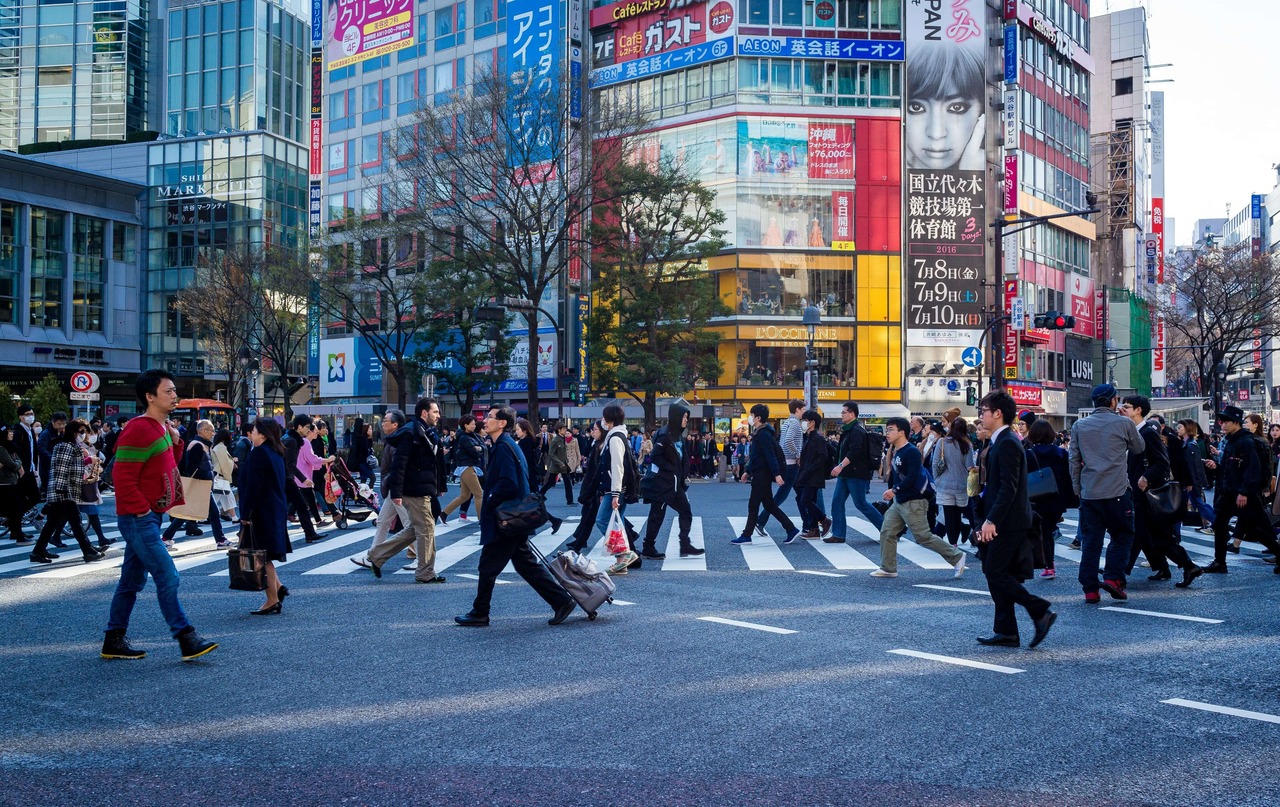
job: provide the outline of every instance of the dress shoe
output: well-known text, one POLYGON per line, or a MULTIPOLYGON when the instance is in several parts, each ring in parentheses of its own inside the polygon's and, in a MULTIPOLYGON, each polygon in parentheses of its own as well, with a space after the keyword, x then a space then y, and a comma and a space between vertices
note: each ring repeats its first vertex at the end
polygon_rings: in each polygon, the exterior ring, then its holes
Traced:
POLYGON ((666 558, 665 553, 658 552, 656 549, 644 549, 640 554, 642 558, 650 560, 661 560, 666 558))
POLYGON ((977 637, 978 643, 985 646, 1008 647, 1020 647, 1020 637, 998 634, 994 634, 989 637, 977 637))
POLYGON ((1193 566, 1189 569, 1183 569, 1183 579, 1180 583, 1175 583, 1175 587, 1182 588, 1186 588, 1190 586, 1193 581, 1204 573, 1204 570, 1198 566, 1193 566))
POLYGON ((1230 543, 1226 547, 1226 551, 1235 554, 1240 554, 1241 551, 1240 546, 1230 543))
POLYGON ((1202 567, 1203 573, 1210 574, 1228 574, 1228 569, 1226 563, 1215 561, 1206 566, 1202 567))
POLYGON ((277 593, 278 599, 281 601, 290 594, 289 590, 286 586, 282 585, 278 587, 277 593))
POLYGON ((1107 592, 1113 599, 1123 601, 1128 599, 1128 595, 1124 589, 1123 583, 1117 580, 1110 580, 1104 579, 1099 585, 1100 589, 1107 592))
POLYGON ((85 554, 83 557, 84 563, 92 563, 100 561, 105 557, 106 553, 104 550, 95 550, 89 554, 85 554))
POLYGON ((1171 571, 1166 569, 1166 570, 1159 571, 1147 577, 1148 581, 1163 581, 1170 580, 1172 576, 1171 571))
POLYGON ((480 627, 489 626, 490 620, 488 616, 481 616, 468 612, 468 613, 454 617, 455 622, 461 626, 472 627, 480 627))
POLYGON ((1035 634, 1028 647, 1033 648, 1040 644, 1048 634, 1050 630, 1057 618, 1057 613, 1052 611, 1048 611, 1040 618, 1034 621, 1035 627, 1035 634))
POLYGON ((819 527, 804 531, 799 536, 804 539, 816 539, 822 537, 822 533, 819 527))
POLYGON ((825 537, 829 534, 832 524, 831 518, 822 517, 819 522, 820 532, 821 536, 825 537))
POLYGON ((683 558, 705 556, 705 549, 690 546, 688 547, 684 547, 680 549, 680 557, 683 558))
POLYGON ((558 625, 564 622, 573 611, 576 606, 576 602, 571 599, 568 603, 555 610, 554 616, 548 620, 548 625, 558 625))
POLYGON ((415 583, 428 584, 441 584, 446 582, 446 578, 441 575, 435 575, 437 576, 427 579, 415 579, 415 583))
POLYGON ((551 525, 551 533, 554 534, 558 532, 563 523, 562 519, 554 516, 549 516, 549 522, 551 525))
POLYGON ((326 533, 315 532, 310 535, 306 536, 305 542, 309 544, 320 542, 328 537, 326 533))
POLYGON ((59 538, 49 541, 49 545, 58 548, 66 548, 66 544, 59 538))
POLYGON ((373 573, 376 578, 380 579, 382 576, 382 569, 381 565, 374 563, 371 560, 368 567, 373 573))
POLYGON ((282 603, 278 601, 274 604, 263 608, 249 611, 250 615, 278 615, 282 613, 282 603))
POLYGON ((29 561, 33 563, 46 563, 44 564, 52 563, 57 556, 49 553, 39 554, 32 553, 29 557, 29 561))
POLYGON ((844 543, 846 542, 845 538, 833 535, 822 538, 823 543, 829 543, 833 544, 838 543, 844 543))

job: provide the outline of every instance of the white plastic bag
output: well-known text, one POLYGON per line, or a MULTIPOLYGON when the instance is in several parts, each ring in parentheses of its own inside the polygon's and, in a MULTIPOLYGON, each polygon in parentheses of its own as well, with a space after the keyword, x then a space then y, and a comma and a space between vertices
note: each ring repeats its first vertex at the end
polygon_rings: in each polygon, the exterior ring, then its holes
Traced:
POLYGON ((613 509, 605 534, 606 550, 609 554, 617 555, 628 552, 630 548, 624 530, 620 510, 613 509))

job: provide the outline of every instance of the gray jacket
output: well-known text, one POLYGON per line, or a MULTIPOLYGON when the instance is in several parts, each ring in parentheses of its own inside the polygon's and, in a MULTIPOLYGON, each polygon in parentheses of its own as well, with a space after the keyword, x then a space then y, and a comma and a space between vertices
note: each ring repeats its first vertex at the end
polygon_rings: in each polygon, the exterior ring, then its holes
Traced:
POLYGON ((934 477, 934 487, 938 494, 950 494, 956 496, 967 496, 967 486, 970 468, 975 467, 977 451, 971 443, 968 453, 961 453, 961 446, 950 437, 938 442, 933 451, 931 471, 934 477))
POLYGON ((1141 455, 1145 449, 1145 444, 1132 420, 1105 407, 1098 407, 1087 417, 1079 420, 1073 425, 1069 453, 1069 467, 1074 490, 1081 499, 1095 500, 1112 499, 1123 495, 1130 487, 1127 468, 1129 455, 1141 455))

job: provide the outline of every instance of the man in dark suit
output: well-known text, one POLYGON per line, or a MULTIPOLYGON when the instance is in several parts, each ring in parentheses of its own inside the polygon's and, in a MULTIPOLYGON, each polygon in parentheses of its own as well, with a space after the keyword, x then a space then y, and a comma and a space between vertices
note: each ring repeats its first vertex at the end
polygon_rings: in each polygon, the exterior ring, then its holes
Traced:
POLYGON ((508 407, 493 406, 484 421, 484 432, 494 441, 483 481, 484 495, 479 515, 481 552, 478 565, 477 595, 470 612, 455 617, 455 622, 462 626, 477 627, 488 626, 490 622, 490 601, 497 577, 510 561, 515 570, 555 611, 548 624, 561 624, 575 608, 575 601, 535 557, 529 546, 528 535, 515 536, 499 532, 496 512, 499 506, 520 499, 529 493, 528 470, 522 451, 511 436, 516 423, 516 414, 508 407))
POLYGON ((979 532, 983 570, 995 607, 994 636, 977 638, 980 645, 1014 647, 1020 646, 1015 604, 1022 604, 1034 621, 1035 635, 1028 647, 1035 647, 1045 638, 1057 617, 1050 602, 1027 591, 1021 582, 1032 575, 1032 513, 1028 496, 1026 456, 1020 438, 1009 426, 1014 420, 1016 407, 1008 393, 997 391, 986 395, 978 405, 980 426, 992 434, 992 444, 986 458, 986 483, 981 497, 986 518, 979 532))

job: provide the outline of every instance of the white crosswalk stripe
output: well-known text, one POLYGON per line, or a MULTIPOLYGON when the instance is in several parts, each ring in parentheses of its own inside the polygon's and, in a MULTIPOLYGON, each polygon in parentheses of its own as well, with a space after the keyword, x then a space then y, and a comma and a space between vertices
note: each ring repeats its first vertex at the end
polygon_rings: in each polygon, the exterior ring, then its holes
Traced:
MULTIPOLYGON (((952 565, 937 554, 914 543, 911 539, 910 530, 899 539, 897 546, 897 554, 900 559, 905 559, 913 564, 926 569, 951 569, 952 565)), ((846 522, 849 528, 857 531, 879 543, 879 531, 869 522, 859 518, 847 517, 846 522)))
MULTIPOLYGON (((661 562, 663 571, 706 571, 707 565, 706 555, 686 558, 681 558, 679 554, 680 549, 679 538, 679 524, 672 512, 672 523, 664 551, 666 559, 661 562)), ((692 520, 689 536, 691 545, 697 548, 705 548, 702 517, 695 516, 692 520)))
MULTIPOLYGON (((755 533, 750 543, 736 545, 741 551, 749 569, 756 571, 773 570, 793 570, 794 567, 772 537, 762 537, 755 533)), ((744 517, 728 517, 735 535, 741 535, 745 529, 748 519, 744 517)))

